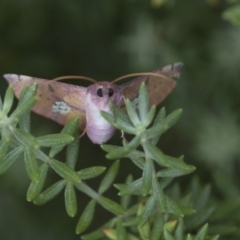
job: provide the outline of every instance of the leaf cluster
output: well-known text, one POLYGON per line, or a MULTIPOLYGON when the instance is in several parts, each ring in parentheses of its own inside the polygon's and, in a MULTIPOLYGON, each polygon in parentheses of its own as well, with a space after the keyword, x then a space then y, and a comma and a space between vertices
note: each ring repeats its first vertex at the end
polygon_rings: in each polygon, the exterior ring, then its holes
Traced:
POLYGON ((68 122, 59 134, 52 134, 39 137, 35 137, 30 134, 30 109, 36 101, 37 84, 34 84, 23 89, 17 108, 10 114, 14 98, 12 88, 8 88, 4 101, 0 101, 0 128, 1 132, 0 153, 0 173, 4 173, 8 169, 19 159, 24 159, 25 168, 31 182, 27 191, 26 199, 37 205, 42 205, 56 197, 63 190, 66 212, 71 217, 77 216, 78 208, 77 192, 79 191, 90 197, 90 201, 82 211, 76 226, 76 233, 81 234, 88 228, 96 216, 95 209, 97 203, 115 216, 98 229, 90 233, 81 236, 82 239, 100 239, 104 237, 111 239, 128 239, 132 240, 143 239, 164 239, 168 240, 175 239, 217 239, 219 236, 208 237, 208 225, 205 225, 193 235, 186 234, 186 230, 191 231, 202 226, 211 214, 205 213, 205 218, 194 214, 195 210, 190 195, 180 197, 167 189, 174 189, 170 187, 174 178, 188 174, 194 171, 195 167, 185 163, 183 156, 174 157, 164 154, 156 145, 162 134, 175 124, 181 114, 182 110, 177 110, 167 115, 164 107, 156 114, 156 107, 152 106, 149 110, 148 93, 144 83, 140 88, 137 107, 127 99, 126 106, 127 115, 121 108, 111 105, 114 115, 103 112, 101 113, 112 125, 126 133, 135 135, 129 143, 125 138, 123 146, 101 145, 107 153, 106 157, 111 160, 115 160, 103 177, 97 190, 93 189, 85 182, 89 179, 99 176, 107 169, 103 166, 97 166, 76 170, 76 162, 78 158, 79 143, 78 118, 74 118, 68 122), (124 183, 114 183, 119 170, 120 158, 127 158, 138 168, 142 171, 141 178, 135 179, 130 173, 124 183), (104 196, 104 194, 112 185, 119 190, 120 204, 104 196), (46 188, 46 179, 49 173, 49 167, 59 176, 60 179, 46 188), (58 161, 56 155, 66 147, 67 149, 65 162, 58 161), (47 155, 41 148, 50 148, 47 155), (189 216, 189 222, 182 220, 189 216), (194 215, 196 219, 194 226, 194 215))

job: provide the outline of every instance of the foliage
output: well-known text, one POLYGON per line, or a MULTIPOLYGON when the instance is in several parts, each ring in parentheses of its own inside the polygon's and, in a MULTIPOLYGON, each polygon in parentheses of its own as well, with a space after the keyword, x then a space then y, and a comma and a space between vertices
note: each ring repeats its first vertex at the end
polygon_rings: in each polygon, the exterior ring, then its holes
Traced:
MULTIPOLYGON (((82 234, 97 217, 95 211, 96 203, 100 205, 115 216, 94 232, 82 235, 82 239, 101 239, 104 235, 110 239, 201 239, 208 239, 208 225, 202 226, 213 213, 213 207, 205 206, 209 197, 209 191, 204 191, 200 198, 196 198, 196 207, 192 203, 191 195, 183 196, 179 195, 171 184, 174 178, 193 172, 196 168, 185 163, 182 156, 177 158, 166 155, 155 146, 161 135, 176 123, 182 111, 177 110, 168 115, 163 107, 155 117, 155 105, 148 111, 148 94, 145 84, 140 85, 138 104, 136 110, 130 101, 126 100, 127 116, 121 108, 111 105, 115 110, 116 116, 102 111, 102 115, 116 127, 135 136, 128 144, 124 138, 124 145, 120 147, 112 145, 101 145, 107 153, 106 157, 112 160, 118 158, 129 158, 142 172, 142 176, 135 180, 130 173, 125 182, 113 185, 119 190, 120 204, 113 200, 102 195, 114 184, 119 168, 119 160, 114 161, 103 177, 97 192, 87 184, 86 180, 94 178, 102 174, 106 168, 102 166, 95 166, 75 171, 79 141, 78 137, 78 118, 73 118, 63 129, 59 134, 46 135, 36 138, 30 134, 30 109, 36 101, 35 94, 38 86, 34 84, 23 90, 17 108, 8 117, 13 101, 13 92, 10 86, 7 90, 4 101, 1 105, 1 113, 0 124, 1 134, 0 151, 1 155, 0 164, 0 170, 2 174, 18 159, 23 157, 27 174, 31 182, 27 191, 27 200, 37 205, 43 205, 56 197, 63 190, 66 212, 70 217, 74 217, 78 211, 78 203, 76 191, 81 191, 92 199, 83 210, 76 227, 76 234, 82 234), (49 174, 49 167, 61 178, 46 188, 46 179, 49 174), (57 160, 56 155, 67 145, 67 154, 65 163, 57 160), (186 234, 185 229, 190 232, 202 225, 197 234, 186 234), (42 150, 43 146, 50 148, 49 153, 45 154, 42 150), (140 144, 143 151, 135 150, 140 144), (196 213, 193 207, 204 212, 196 213)), ((217 234, 210 239, 218 239, 217 234)), ((200 189, 195 192, 199 195, 200 189)))
MULTIPOLYGON (((2 0, 0 11, 0 69, 1 75, 10 72, 51 79, 63 75, 84 75, 99 79, 110 80, 127 73, 136 72, 151 71, 165 65, 179 61, 184 62, 186 67, 174 93, 163 102, 169 112, 180 107, 184 109, 184 113, 176 125, 166 133, 157 146, 161 146, 161 152, 166 156, 180 156, 183 152, 186 157, 186 163, 197 167, 195 173, 199 178, 191 174, 177 178, 163 189, 164 193, 178 203, 182 199, 189 199, 187 206, 195 209, 196 213, 183 218, 184 238, 187 232, 194 235, 208 222, 208 235, 221 235, 220 239, 239 239, 240 186, 239 177, 239 120, 240 70, 239 66, 240 58, 239 43, 240 39, 239 22, 239 0, 195 0, 183 0, 101 1, 35 1, 2 0)), ((61 166, 56 167, 53 160, 50 164, 39 166, 50 159, 63 161, 77 173, 81 180, 97 192, 105 168, 112 163, 103 157, 104 153, 98 146, 94 146, 84 137, 81 142, 78 158, 78 142, 74 142, 55 155, 55 150, 48 152, 50 148, 33 146, 40 136, 51 135, 59 131, 58 125, 32 115, 31 131, 27 130, 30 125, 28 117, 19 119, 20 128, 17 124, 17 119, 11 119, 15 124, 9 129, 4 125, 2 129, 5 139, 1 144, 1 153, 9 153, 2 170, 9 169, 7 173, 1 175, 0 185, 1 191, 0 212, 4 213, 4 218, 0 218, 1 237, 5 239, 14 238, 27 240, 34 239, 79 239, 73 229, 80 215, 93 215, 92 223, 87 230, 87 234, 100 226, 100 220, 104 221, 112 216, 95 201, 90 204, 88 196, 66 182, 61 171, 61 166), (41 174, 46 176, 42 191, 57 182, 55 190, 59 192, 63 186, 69 197, 75 188, 78 212, 73 219, 65 218, 66 212, 63 207, 64 190, 46 205, 39 207, 31 206, 29 202, 23 200, 22 195, 29 186, 29 177, 32 182, 45 178, 41 174), (34 162, 32 155, 32 148, 39 154, 34 162), (86 212, 82 212, 89 202, 90 206, 86 212), (31 148, 21 147, 30 143, 31 148), (26 162, 22 165, 21 158, 26 162), (98 166, 95 170, 91 166, 98 166)), ((134 181, 142 177, 143 170, 136 160, 127 156, 120 160, 120 167, 114 183, 122 183, 127 179, 134 181)), ((119 203, 116 193, 116 188, 111 187, 106 191, 101 186, 104 196, 119 203)), ((169 174, 170 169, 161 166, 154 160, 156 171, 161 173, 157 180, 168 179, 162 175, 169 174)), ((145 207, 151 192, 144 197, 135 194, 130 203, 142 201, 145 207)), ((4 96, 7 83, 3 79, 0 83, 0 95, 4 96)), ((164 222, 177 220, 173 214, 164 214, 164 222)), ((113 233, 120 224, 118 220, 115 225, 109 226, 113 233)), ((115 137, 110 143, 121 149, 115 137)), ((65 201, 72 202, 69 206, 75 206, 74 197, 65 201)), ((74 207, 67 210, 70 215, 77 211, 74 207)), ((139 141, 139 151, 146 154, 139 141)), ((129 232, 137 229, 133 227, 126 227, 129 232)), ((58 136, 52 136, 57 145, 58 136)), ((151 225, 154 221, 153 215, 149 220, 151 225)), ((114 146, 108 146, 112 152, 114 146)), ((10 120, 5 118, 5 124, 10 120)), ((170 233, 175 237, 175 232, 170 233)), ((148 130, 153 126, 149 125, 148 130)))

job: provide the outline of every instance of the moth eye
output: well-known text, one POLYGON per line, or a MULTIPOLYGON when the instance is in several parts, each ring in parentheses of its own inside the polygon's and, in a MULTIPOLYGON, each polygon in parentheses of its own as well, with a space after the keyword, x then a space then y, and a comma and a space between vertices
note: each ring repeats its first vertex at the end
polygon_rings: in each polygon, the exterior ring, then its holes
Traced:
POLYGON ((108 93, 109 97, 112 97, 114 93, 114 90, 111 88, 109 88, 109 92, 108 93))
POLYGON ((100 97, 104 96, 103 95, 103 92, 101 88, 100 87, 97 91, 97 95, 100 97))

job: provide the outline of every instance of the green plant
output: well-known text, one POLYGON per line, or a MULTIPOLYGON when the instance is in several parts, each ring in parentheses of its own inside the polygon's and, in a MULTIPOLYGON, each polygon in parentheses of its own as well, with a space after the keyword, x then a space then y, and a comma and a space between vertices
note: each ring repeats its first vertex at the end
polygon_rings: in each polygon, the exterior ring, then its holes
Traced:
POLYGON ((107 152, 107 158, 115 161, 106 172, 100 183, 98 190, 94 190, 86 183, 88 179, 94 178, 102 174, 107 169, 103 166, 94 166, 79 170, 75 170, 76 163, 78 156, 79 141, 76 137, 78 133, 78 118, 73 118, 63 129, 61 133, 43 136, 36 138, 30 134, 30 109, 36 101, 35 94, 38 86, 34 84, 23 90, 17 107, 8 117, 13 101, 13 92, 10 86, 5 95, 4 103, 0 102, 0 129, 1 133, 0 152, 0 173, 4 173, 15 161, 23 156, 26 170, 31 182, 27 192, 27 200, 39 205, 44 204, 51 200, 60 192, 64 191, 65 206, 68 216, 73 217, 78 213, 78 203, 76 191, 80 191, 89 196, 90 201, 82 212, 76 227, 76 233, 81 234, 88 228, 95 217, 95 207, 97 203, 115 216, 97 230, 81 236, 82 239, 99 239, 103 238, 114 239, 125 239, 134 240, 141 239, 192 240, 218 239, 218 235, 208 237, 208 224, 203 225, 211 214, 206 215, 204 219, 193 226, 191 221, 185 221, 183 216, 195 216, 194 203, 191 194, 183 195, 173 182, 175 178, 194 172, 195 167, 185 163, 183 155, 177 158, 164 154, 156 145, 162 134, 175 124, 183 110, 177 110, 167 115, 164 107, 155 115, 156 109, 155 105, 148 109, 148 93, 144 84, 140 86, 137 109, 129 100, 126 100, 126 112, 110 103, 115 116, 105 112, 101 113, 112 125, 126 133, 135 135, 129 143, 124 139, 123 146, 101 145, 102 149, 107 152), (142 172, 141 178, 135 179, 130 173, 124 183, 113 184, 118 173, 120 161, 114 159, 129 158, 142 172), (104 196, 104 194, 112 185, 119 190, 120 204, 104 196), (49 172, 50 167, 62 178, 45 189, 45 181, 49 172), (65 163, 59 161, 54 157, 67 146, 65 163), (42 146, 50 148, 48 155, 42 150, 42 146), (191 233, 186 232, 185 229, 191 233))

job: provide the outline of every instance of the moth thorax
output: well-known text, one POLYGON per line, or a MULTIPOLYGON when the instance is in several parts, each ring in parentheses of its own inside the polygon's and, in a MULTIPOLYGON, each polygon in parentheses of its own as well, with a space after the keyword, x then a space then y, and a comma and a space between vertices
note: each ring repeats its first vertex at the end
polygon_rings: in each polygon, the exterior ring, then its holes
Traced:
POLYGON ((116 84, 112 84, 108 82, 97 83, 92 85, 87 89, 86 102, 86 118, 87 136, 91 139, 93 143, 101 144, 106 142, 114 135, 115 129, 108 121, 103 118, 100 111, 105 111, 112 114, 112 113, 109 107, 109 100, 113 101, 116 105, 120 102, 121 98, 121 94, 120 89, 116 84))

